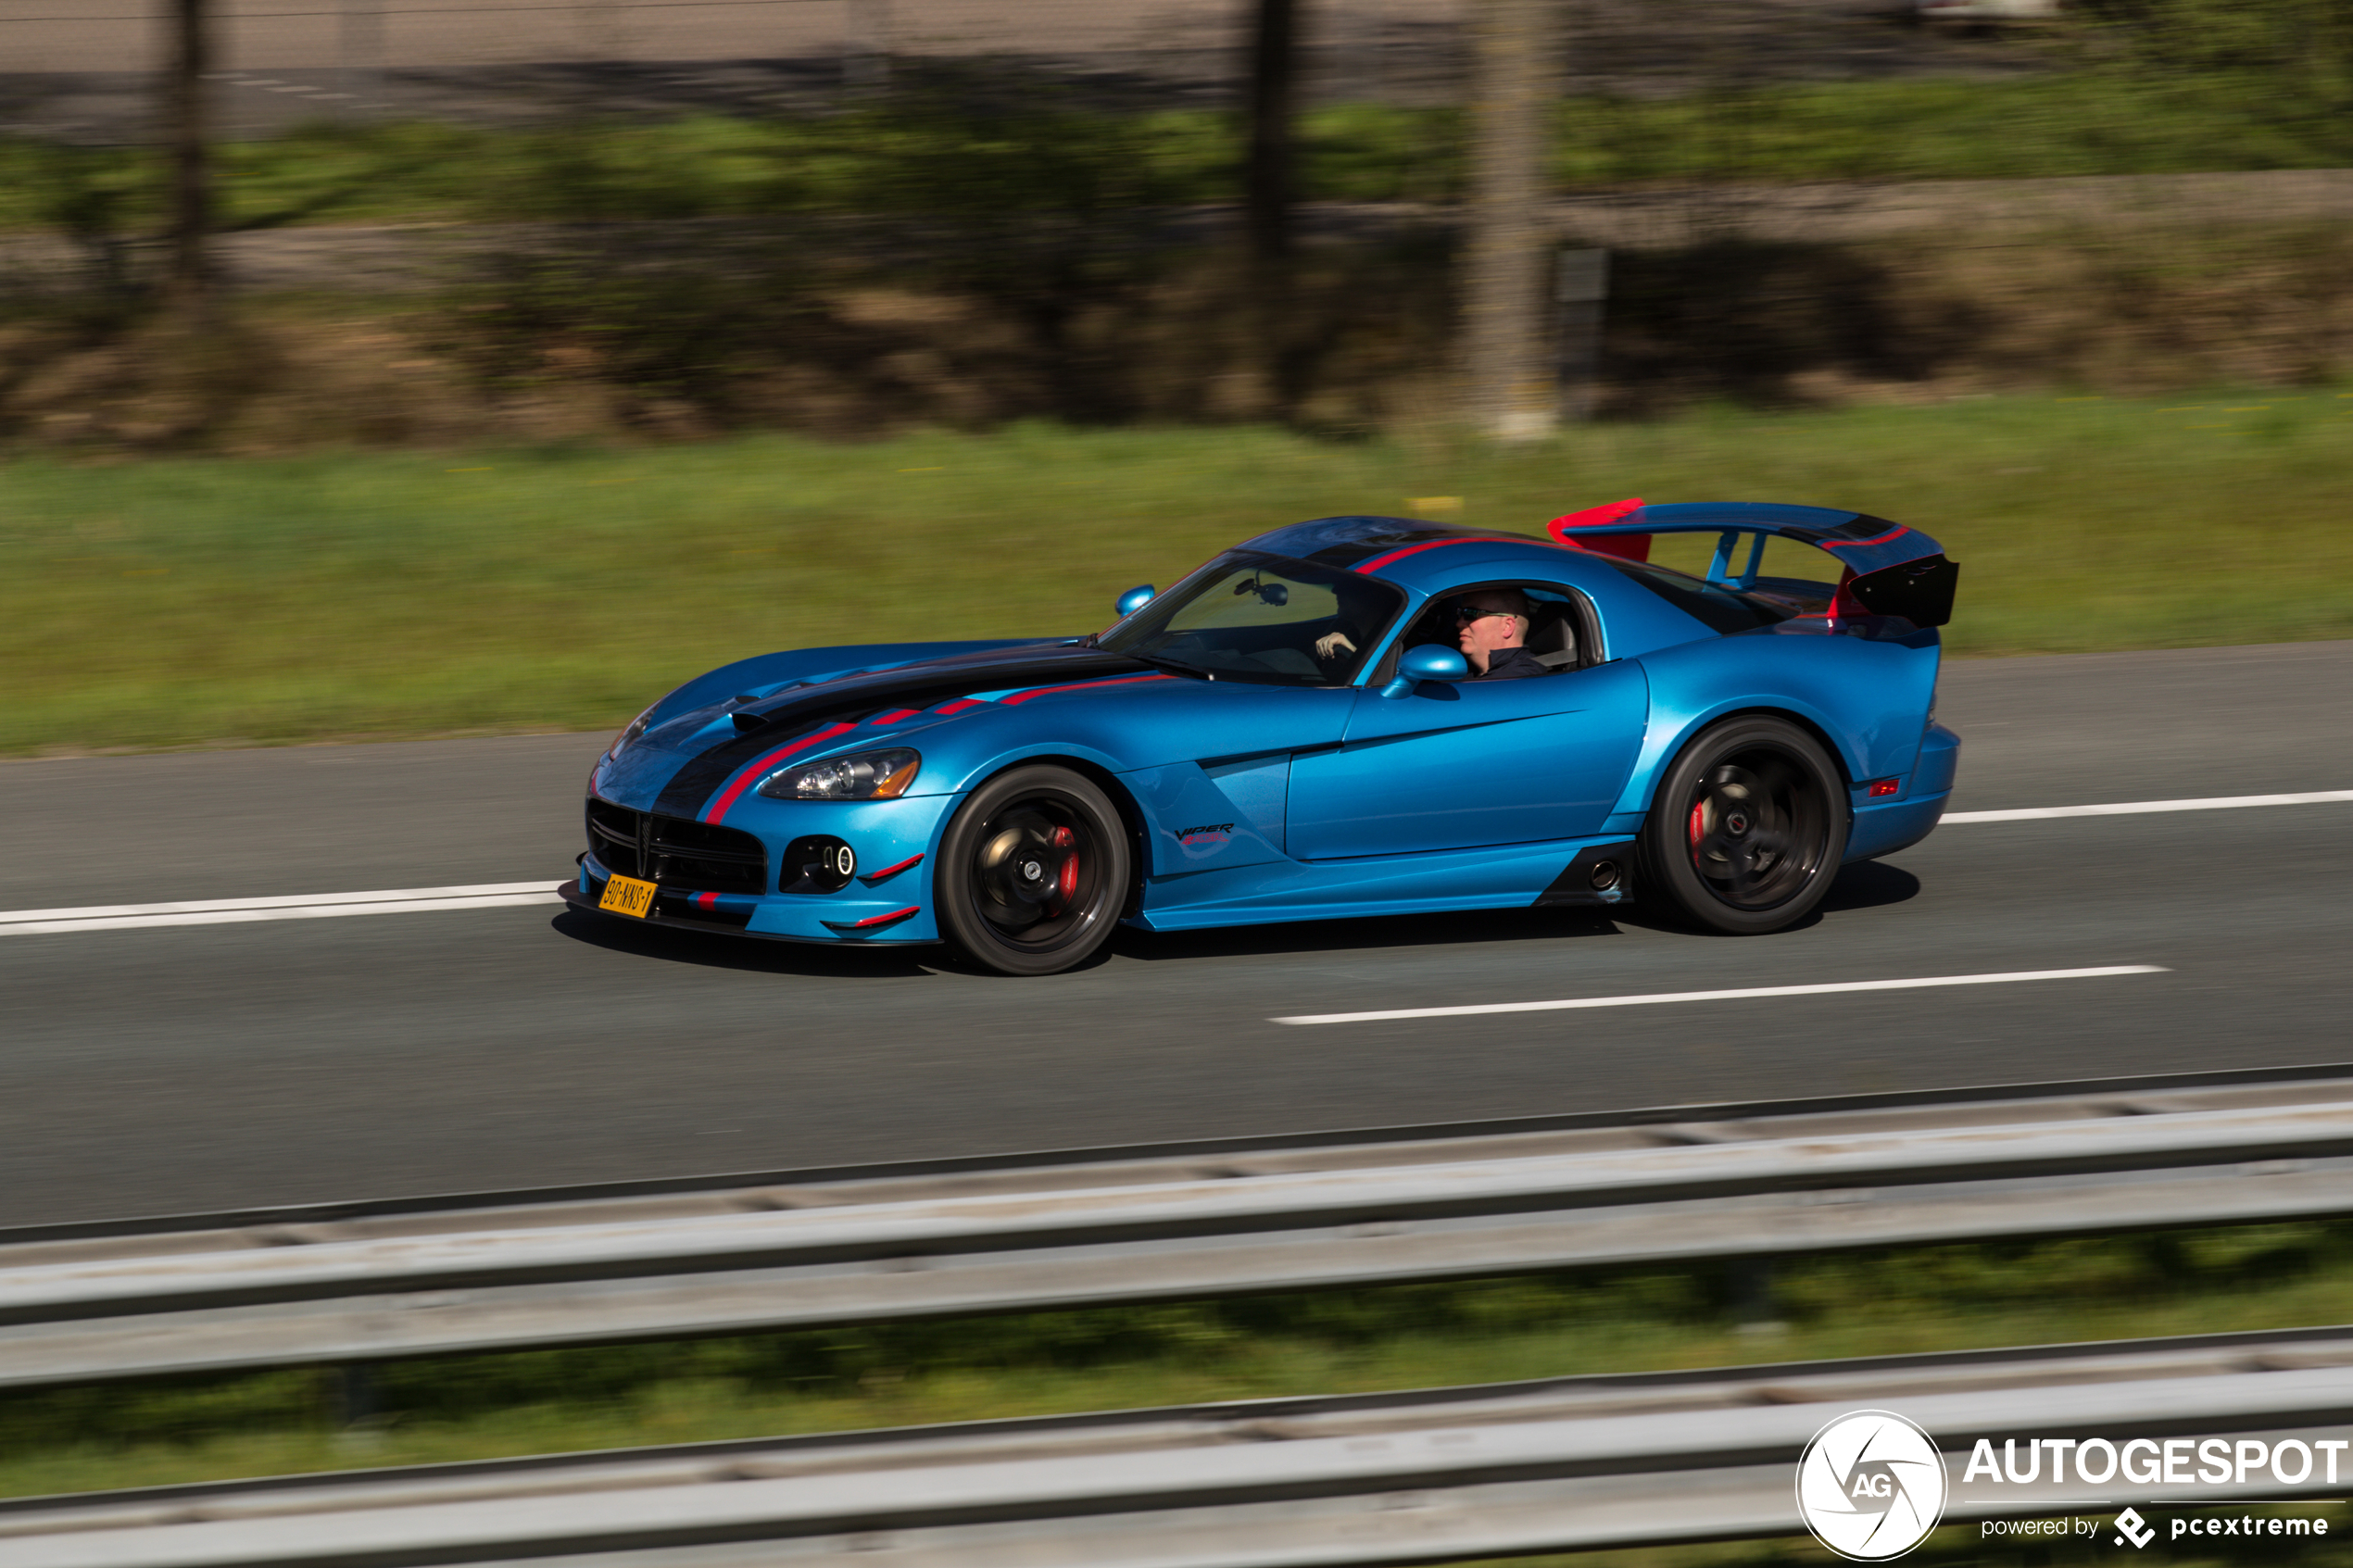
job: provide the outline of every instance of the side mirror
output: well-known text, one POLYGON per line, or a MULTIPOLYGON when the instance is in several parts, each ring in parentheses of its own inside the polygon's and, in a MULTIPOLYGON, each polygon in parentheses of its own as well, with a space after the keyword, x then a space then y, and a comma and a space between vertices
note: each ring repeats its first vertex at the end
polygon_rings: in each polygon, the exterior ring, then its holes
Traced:
POLYGON ((1115 602, 1115 609, 1118 616, 1125 618, 1149 603, 1156 595, 1156 588, 1149 583, 1132 588, 1120 596, 1115 602))
POLYGON ((1410 648, 1400 658, 1399 673, 1417 680, 1458 681, 1469 678, 1470 671, 1466 659, 1456 649, 1434 644, 1425 644, 1410 648))
POLYGON ((1470 677, 1468 662, 1458 650, 1427 643, 1409 649, 1400 657, 1397 676, 1381 689, 1384 696, 1400 697, 1410 694, 1417 684, 1423 681, 1458 682, 1470 677))

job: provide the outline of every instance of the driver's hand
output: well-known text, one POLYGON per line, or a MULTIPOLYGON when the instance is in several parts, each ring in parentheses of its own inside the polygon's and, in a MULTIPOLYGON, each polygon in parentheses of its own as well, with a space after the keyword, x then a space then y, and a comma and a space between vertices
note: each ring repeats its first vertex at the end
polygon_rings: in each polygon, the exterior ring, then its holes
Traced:
POLYGON ((1352 654, 1357 651, 1356 645, 1344 633, 1336 631, 1319 637, 1314 645, 1318 659, 1328 660, 1337 658, 1342 649, 1352 654))

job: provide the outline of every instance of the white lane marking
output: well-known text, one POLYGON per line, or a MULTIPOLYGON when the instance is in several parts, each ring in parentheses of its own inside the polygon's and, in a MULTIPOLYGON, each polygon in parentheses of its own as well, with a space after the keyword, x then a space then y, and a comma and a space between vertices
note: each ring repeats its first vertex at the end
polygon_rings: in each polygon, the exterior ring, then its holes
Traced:
POLYGON ((2316 792, 2116 803, 1945 813, 1939 825, 1947 824, 2236 809, 2325 803, 2353 802, 2353 789, 2316 792))
MULTIPOLYGON (((336 915, 409 912, 558 902, 561 897, 540 882, 398 890, 0 911, 0 935, 326 917, 336 915)), ((2132 969, 1861 984, 1847 985, 1702 993, 1284 1019, 1280 1022, 1315 1022, 1607 1006, 1869 989, 2150 972, 2132 969)), ((2246 808, 2353 801, 2353 790, 1946 813, 1943 824, 2246 808)))
POLYGON ((1611 997, 1527 1002, 1499 1003, 1279 1017, 1268 1021, 1281 1024, 1302 1025, 1714 1001, 2103 977, 2171 972, 2160 966, 2127 965, 2032 972, 2021 972, 1611 997))
POLYGON ((532 882, 347 893, 0 911, 0 935, 220 923, 499 907, 560 902, 561 895, 545 879, 532 882))
POLYGON ((318 905, 266 909, 218 910, 170 915, 132 916, 84 921, 31 922, 0 924, 0 935, 57 934, 152 927, 237 923, 271 921, 493 908, 561 902, 560 894, 544 892, 471 899, 408 900, 389 903, 318 905))

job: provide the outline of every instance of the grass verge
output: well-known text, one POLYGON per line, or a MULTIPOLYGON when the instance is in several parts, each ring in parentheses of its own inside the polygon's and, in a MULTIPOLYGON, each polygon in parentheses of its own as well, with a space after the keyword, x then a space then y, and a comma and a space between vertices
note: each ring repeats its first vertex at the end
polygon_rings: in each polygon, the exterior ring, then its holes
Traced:
POLYGON ((2099 1339, 2267 1329, 2347 1321, 2353 1299, 2353 1224, 2313 1223, 2027 1244, 1960 1246, 1784 1261, 1774 1279, 1774 1324, 1743 1323, 1730 1278, 1694 1271, 1542 1276, 788 1333, 704 1341, 438 1359, 386 1365, 372 1375, 376 1414, 348 1428, 337 1414, 333 1373, 311 1370, 0 1394, 0 1495, 28 1495, 317 1470, 1198 1402, 2099 1339))
POLYGON ((773 648, 914 638, 1076 634, 1106 621, 1112 597, 1136 582, 1168 583, 1221 546, 1299 518, 1354 511, 1426 515, 1531 532, 1557 512, 1607 499, 1776 499, 1854 508, 1923 527, 1966 564, 1953 651, 1979 655, 2270 642, 2353 635, 2353 540, 2340 521, 2353 441, 2353 391, 2147 399, 2020 397, 1809 414, 1712 410, 1659 424, 1587 426, 1543 444, 1502 450, 1438 432, 1345 444, 1265 429, 1086 431, 1023 424, 983 437, 934 433, 853 446, 767 436, 683 446, 75 464, 40 458, 0 466, 0 569, 13 610, 0 624, 0 754, 612 727, 673 684, 728 660, 773 648))
MULTIPOLYGON (((1901 1559, 1909 1568, 2085 1568, 2094 1563, 2113 1565, 2122 1554, 2114 1549, 2112 1532, 2033 1542, 1983 1536, 1979 1524, 1942 1527, 1901 1559)), ((1810 1537, 1800 1537, 1768 1540, 1744 1540, 1688 1547, 1621 1549, 1510 1559, 1511 1568, 1821 1568, 1834 1560, 1810 1537)), ((2148 1561, 2172 1568, 2206 1568, 2209 1565, 2296 1564, 2300 1568, 2335 1568, 2353 1563, 2353 1542, 2345 1537, 2353 1519, 2341 1503, 2253 1506, 2244 1511, 2259 1518, 2273 1515, 2317 1517, 2329 1521, 2331 1534, 2324 1537, 2241 1539, 2225 1548, 2196 1540, 2194 1550, 2171 1541, 2148 1561)), ((2112 1513, 2081 1509, 2073 1517, 2112 1524, 2112 1513)), ((2160 1513, 2155 1518, 2160 1529, 2171 1516, 2160 1513)), ((1457 1568, 1491 1568, 1491 1564, 1464 1563, 1457 1568)))

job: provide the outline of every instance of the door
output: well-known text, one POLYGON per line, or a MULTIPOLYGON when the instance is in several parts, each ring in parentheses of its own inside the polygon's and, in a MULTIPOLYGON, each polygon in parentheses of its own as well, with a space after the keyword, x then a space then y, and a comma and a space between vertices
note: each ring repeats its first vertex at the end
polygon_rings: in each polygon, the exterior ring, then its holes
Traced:
POLYGON ((1309 860, 1480 847, 1599 834, 1631 771, 1647 718, 1647 684, 1639 665, 1622 660, 1542 677, 1503 681, 1425 682, 1404 697, 1384 697, 1378 688, 1360 688, 1339 748, 1295 757, 1289 784, 1288 853, 1309 860))

